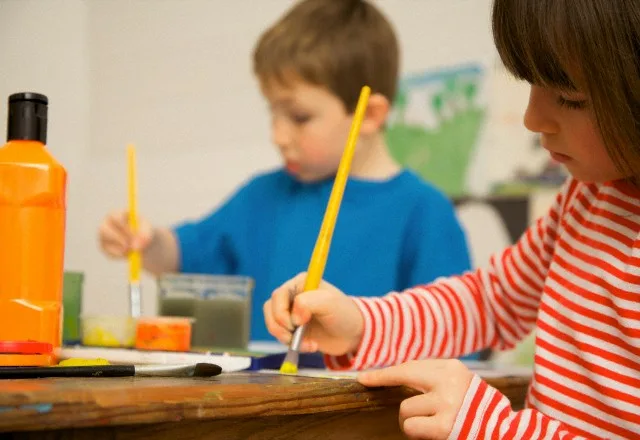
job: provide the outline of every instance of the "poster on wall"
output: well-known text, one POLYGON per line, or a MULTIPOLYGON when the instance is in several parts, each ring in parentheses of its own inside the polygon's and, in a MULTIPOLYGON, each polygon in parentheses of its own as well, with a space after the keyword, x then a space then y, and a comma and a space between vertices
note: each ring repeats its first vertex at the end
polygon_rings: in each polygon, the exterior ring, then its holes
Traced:
POLYGON ((402 78, 386 132, 386 139, 391 153, 400 164, 412 169, 452 197, 505 194, 525 195, 537 187, 558 187, 567 175, 560 165, 552 161, 539 143, 537 138, 523 127, 522 121, 528 90, 526 84, 518 83, 501 68, 488 67, 480 63, 468 63, 460 65, 428 70, 402 78))

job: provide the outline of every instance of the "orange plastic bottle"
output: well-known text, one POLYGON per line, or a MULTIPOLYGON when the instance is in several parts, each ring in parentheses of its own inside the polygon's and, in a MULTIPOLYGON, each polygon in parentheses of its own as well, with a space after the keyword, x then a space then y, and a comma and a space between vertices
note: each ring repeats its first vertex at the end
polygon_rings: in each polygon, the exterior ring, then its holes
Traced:
POLYGON ((7 131, 7 143, 0 148, 0 342, 34 341, 51 344, 55 348, 61 346, 62 300, 66 207, 66 171, 46 149, 48 98, 37 93, 18 93, 10 96, 7 131))

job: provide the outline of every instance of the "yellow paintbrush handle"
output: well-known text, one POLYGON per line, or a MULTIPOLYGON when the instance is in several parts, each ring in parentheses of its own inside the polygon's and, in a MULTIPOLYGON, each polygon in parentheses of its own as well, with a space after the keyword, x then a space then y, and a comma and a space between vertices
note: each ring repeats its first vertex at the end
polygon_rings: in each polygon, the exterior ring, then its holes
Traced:
POLYGON ((128 255, 129 263, 130 277, 130 282, 134 283, 139 282, 140 278, 141 268, 142 264, 142 260, 141 255, 139 251, 133 251, 128 255))
MULTIPOLYGON (((136 154, 134 145, 129 145, 127 150, 128 156, 128 181, 129 221, 129 225, 134 235, 138 230, 137 205, 137 186, 136 163, 136 154)), ((134 251, 129 254, 129 260, 130 282, 139 282, 141 270, 141 257, 140 252, 134 251)))
POLYGON ((354 114, 353 120, 347 141, 336 175, 319 234, 313 252, 308 269, 308 273, 303 291, 314 290, 318 288, 323 275, 336 222, 350 169, 361 125, 366 111, 371 90, 368 86, 363 86, 354 114))
MULTIPOLYGON (((368 86, 364 86, 361 91, 354 115, 353 120, 347 141, 336 175, 331 193, 317 240, 312 254, 304 287, 304 291, 314 290, 318 288, 324 272, 333 233, 350 169, 360 129, 366 110, 371 91, 368 86)), ((303 336, 305 325, 296 328, 293 334, 288 353, 279 371, 284 374, 293 374, 297 373, 298 354, 303 336)))

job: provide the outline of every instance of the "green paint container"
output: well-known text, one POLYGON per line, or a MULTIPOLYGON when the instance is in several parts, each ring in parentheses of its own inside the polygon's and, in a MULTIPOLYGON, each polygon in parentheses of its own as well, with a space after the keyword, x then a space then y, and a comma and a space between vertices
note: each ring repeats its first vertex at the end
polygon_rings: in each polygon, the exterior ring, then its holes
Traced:
POLYGON ((82 304, 82 299, 84 276, 82 272, 65 271, 63 278, 63 343, 67 345, 76 344, 80 343, 81 339, 80 328, 80 319, 82 304))
POLYGON ((158 308, 160 316, 180 316, 193 318, 191 345, 195 348, 220 348, 242 350, 248 347, 251 318, 251 299, 254 283, 252 278, 241 276, 227 276, 176 274, 169 274, 161 277, 158 281, 159 292, 158 299, 158 308))

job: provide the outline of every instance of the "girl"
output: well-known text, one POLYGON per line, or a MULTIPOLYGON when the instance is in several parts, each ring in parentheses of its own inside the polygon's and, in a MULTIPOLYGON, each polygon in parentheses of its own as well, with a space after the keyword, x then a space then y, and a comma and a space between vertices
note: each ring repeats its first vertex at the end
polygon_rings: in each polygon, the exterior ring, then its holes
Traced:
POLYGON ((396 365, 388 368, 360 374, 359 381, 368 386, 408 385, 424 393, 406 400, 400 407, 400 426, 411 438, 640 438, 640 3, 636 0, 494 0, 493 30, 496 46, 507 69, 532 85, 524 122, 529 129, 541 135, 542 143, 554 159, 563 163, 572 175, 548 212, 533 225, 515 245, 494 256, 487 268, 380 298, 351 298, 326 283, 319 290, 296 295, 290 315, 290 292, 298 292, 305 275, 298 276, 275 291, 264 309, 268 330, 281 341, 288 344, 293 326, 307 322, 305 350, 323 350, 331 367, 360 369, 396 365), (438 359, 403 363, 411 359, 454 357, 487 347, 507 350, 524 337, 537 326, 534 374, 524 411, 513 412, 507 399, 455 360, 438 359))

